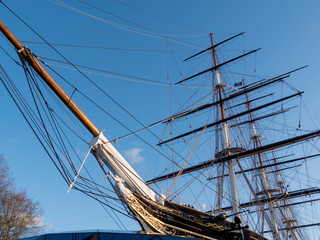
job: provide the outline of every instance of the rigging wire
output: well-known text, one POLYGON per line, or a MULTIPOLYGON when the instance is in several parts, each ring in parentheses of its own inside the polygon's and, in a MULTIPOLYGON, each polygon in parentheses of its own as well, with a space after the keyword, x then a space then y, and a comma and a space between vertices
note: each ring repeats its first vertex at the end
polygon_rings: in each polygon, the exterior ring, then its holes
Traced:
MULTIPOLYGON (((162 34, 142 25, 127 19, 123 17, 121 17, 117 15, 98 7, 81 0, 78 0, 78 2, 80 2, 84 4, 102 12, 107 13, 107 14, 124 21, 136 26, 147 31, 148 32, 154 33, 161 36, 167 36, 165 37, 172 36, 177 37, 176 35, 162 34)), ((185 36, 177 36, 180 37, 187 37, 185 36)), ((197 37, 199 36, 198 34, 197 37)), ((200 36, 202 36, 201 34, 200 36)))
MULTIPOLYGON (((24 68, 26 72, 27 79, 31 79, 27 76, 31 76, 31 78, 34 79, 34 75, 28 72, 30 71, 25 67, 24 68), (32 76, 33 75, 33 78, 32 76)), ((52 109, 48 106, 48 105, 46 105, 48 109, 48 111, 50 114, 52 109)), ((65 166, 60 162, 60 164, 63 170, 64 168, 65 170, 65 166)), ((48 142, 50 143, 46 143, 52 146, 52 148, 54 148, 52 143, 48 142)), ((60 161, 58 157, 57 156, 56 152, 55 154, 57 158, 59 162, 60 161)), ((6 88, 8 90, 7 86, 4 84, 3 79, 2 81, 6 88)), ((58 170, 60 171, 56 164, 55 164, 58 170)), ((18 103, 15 100, 13 101, 16 103, 18 103)), ((29 87, 30 85, 30 81, 28 81, 29 83, 29 87)), ((110 205, 110 209, 114 209, 111 207, 110 205)), ((39 87, 38 88, 37 86, 38 90, 40 90, 39 87)), ((50 158, 50 156, 52 155, 48 154, 50 158)), ((67 153, 64 150, 65 154, 67 153)), ((48 139, 50 140, 50 136, 48 139)), ((63 171, 66 173, 64 169, 63 171)), ((9 94, 12 96, 14 95, 9 94)), ((12 60, 14 60, 13 57, 12 60)), ((20 66, 22 65, 20 64, 19 64, 20 66)), ((44 128, 46 127, 44 126, 43 126, 44 128)), ((37 133, 36 136, 38 136, 37 133)), ((42 143, 41 140, 40 143, 42 143)), ((62 176, 64 176, 63 173, 62 176)), ((19 106, 18 108, 20 109, 19 106)), ((28 120, 27 121, 29 124, 28 120)), ((44 125, 43 123, 41 124, 44 125)), ((33 129, 32 126, 31 128, 33 129)), ((46 149, 45 146, 44 148, 46 149)), ((51 158, 53 161, 52 157, 51 158)), ((55 163, 54 160, 53 162, 55 163)), ((121 228, 120 225, 119 227, 121 228)), ((14 62, 16 62, 15 60, 14 62)), ((43 122, 43 120, 41 121, 43 122)), ((39 112, 39 109, 38 110, 39 112)), ((34 117, 34 114, 33 115, 34 117)), ((61 140, 61 137, 60 138, 61 140)))
MULTIPOLYGON (((137 77, 130 75, 122 74, 105 70, 100 69, 86 66, 82 65, 75 64, 71 64, 67 62, 56 60, 51 58, 36 56, 39 58, 61 63, 66 64, 73 65, 81 68, 93 70, 95 71, 107 73, 119 76, 121 77, 117 77, 109 75, 102 75, 104 76, 125 80, 143 83, 158 85, 163 86, 167 86, 169 85, 163 82, 149 79, 138 77, 137 77), (141 80, 142 81, 137 81, 137 80, 141 80), (137 79, 135 80, 132 79, 137 79)), ((46 65, 52 65, 57 67, 63 67, 61 66, 46 63, 42 62, 46 65)), ((95 74, 97 74, 93 72, 83 71, 84 72, 95 74)), ((68 68, 64 67, 62 68, 71 69, 73 68, 68 68)))
MULTIPOLYGON (((166 50, 156 49, 142 49, 124 48, 116 48, 97 46, 80 45, 72 44, 53 43, 50 43, 51 45, 56 46, 70 47, 81 48, 93 49, 108 50, 124 51, 143 52, 161 52, 166 53, 166 50)), ((42 42, 28 41, 20 41, 24 43, 40 44, 44 45, 47 43, 42 42)), ((174 52, 189 52, 192 50, 171 50, 174 52)))
MULTIPOLYGON (((145 11, 133 6, 118 0, 112 0, 112 1, 127 7, 143 13, 147 15, 152 16, 156 18, 160 19, 167 22, 175 24, 179 26, 193 30, 200 32, 202 32, 206 34, 205 31, 185 25, 175 21, 169 19, 162 16, 156 15, 152 13, 145 11)), ((193 36, 182 36, 185 37, 195 37, 193 36)), ((198 36, 203 36, 201 35, 195 35, 198 36)), ((176 36, 179 37, 181 36, 176 36)))
MULTIPOLYGON (((124 74, 113 72, 101 69, 85 66, 84 65, 72 64, 80 68, 88 69, 93 70, 98 72, 102 72, 112 74, 119 76, 123 76, 121 77, 117 77, 110 75, 103 74, 99 74, 94 72, 86 71, 82 71, 84 72, 102 76, 113 78, 120 79, 128 81, 142 83, 154 85, 165 86, 171 86, 180 88, 184 88, 187 86, 190 88, 194 88, 198 89, 202 87, 198 85, 194 85, 190 84, 182 86, 183 85, 177 85, 163 82, 145 78, 124 74), (124 78, 127 77, 129 78, 124 78), (129 79, 132 78, 134 79, 129 79), (135 79, 137 80, 132 80, 135 79)), ((42 61, 41 59, 45 59, 51 61, 70 65, 72 65, 67 62, 62 61, 53 59, 51 58, 36 56, 42 63, 49 66, 49 65, 76 71, 76 69, 74 69, 66 67, 59 65, 51 64, 47 62, 42 61)))
MULTIPOLYGON (((114 214, 123 227, 125 230, 126 228, 115 213, 115 209, 112 207, 110 205, 107 200, 103 197, 105 201, 107 206, 114 212, 114 214)), ((70 142, 68 138, 62 130, 60 126, 59 127, 61 132, 63 133, 64 137, 68 142, 73 151, 78 158, 81 163, 81 161, 78 155, 70 142)), ((86 172, 89 176, 90 177, 92 182, 93 182, 95 187, 98 191, 98 192, 102 193, 102 192, 97 186, 93 180, 91 175, 90 174, 87 170, 85 166, 84 168, 86 172)), ((108 214, 113 220, 113 221, 117 223, 114 218, 104 206, 102 205, 105 210, 108 214)), ((90 193, 96 196, 98 195, 94 193, 93 192, 91 188, 88 188, 90 193)), ((68 163, 73 166, 73 162, 71 161, 68 163)), ((56 125, 55 127, 58 129, 58 128, 56 125)), ((51 113, 52 111, 53 110, 49 111, 51 113)), ((70 159, 71 159, 70 155, 69 158, 70 159)), ((117 224, 120 228, 119 224, 117 224)), ((87 186, 86 182, 85 185, 87 186)))
POLYGON ((134 25, 138 26, 144 30, 141 30, 121 24, 103 19, 87 13, 82 11, 58 0, 49 0, 55 4, 59 5, 68 9, 85 15, 92 18, 118 28, 144 36, 156 38, 161 39, 165 39, 167 36, 169 40, 170 40, 178 43, 184 45, 189 46, 195 48, 201 49, 201 48, 190 43, 183 41, 175 39, 176 38, 168 37, 167 35, 159 33, 150 29, 135 23, 129 20, 127 20, 123 18, 99 8, 89 4, 91 6, 105 13, 107 13, 115 17, 120 18, 125 21, 129 22, 134 25), (156 34, 157 35, 152 35, 152 34, 156 34))
POLYGON ((68 184, 68 181, 65 176, 58 167, 52 156, 47 148, 41 140, 40 136, 37 133, 35 128, 33 127, 32 122, 33 121, 32 116, 30 120, 28 120, 30 119, 26 116, 30 113, 26 112, 26 113, 22 110, 21 106, 23 106, 23 104, 22 99, 19 100, 20 96, 13 92, 16 91, 17 91, 17 89, 13 90, 10 91, 10 87, 11 89, 13 88, 9 86, 4 82, 6 81, 11 84, 13 83, 9 77, 5 72, 2 66, 0 65, 1 72, 2 78, 0 75, 0 79, 7 91, 10 96, 21 113, 25 120, 32 130, 40 143, 43 147, 46 152, 56 167, 67 184, 68 184), (19 105, 19 101, 20 102, 21 105, 19 105), (14 96, 15 94, 16 96, 16 97, 14 96))
POLYGON ((1 45, 0 48, 13 62, 22 67, 20 63, 11 56, 1 45))
MULTIPOLYGON (((75 169, 71 160, 70 156, 67 153, 66 158, 66 159, 70 159, 69 162, 70 166, 72 167, 74 172, 75 172, 75 169)), ((113 211, 115 211, 115 209, 111 206, 110 205, 106 199, 103 200, 105 200, 105 204, 113 211)), ((118 225, 121 229, 121 227, 117 222, 107 210, 108 209, 105 209, 110 216, 118 225)), ((52 109, 46 103, 46 105, 48 108, 48 112, 51 113, 52 111, 52 109)), ((46 101, 43 96, 39 87, 37 87, 38 91, 41 93, 41 97, 42 95, 44 101, 46 102, 46 101)), ((51 129, 57 129, 58 131, 58 127, 56 125, 51 127, 53 128, 51 129)), ((77 155, 75 150, 73 148, 70 142, 70 145, 76 155, 77 155)), ((90 193, 95 195, 97 194, 94 194, 90 188, 89 189, 90 193)), ((121 221, 119 221, 125 229, 127 228, 121 222, 121 221)), ((67 139, 69 141, 66 135, 63 132, 65 139, 67 139)), ((57 136, 57 138, 62 140, 61 136, 57 136)), ((100 191, 98 192, 101 192, 97 186, 96 184, 96 189, 100 191)), ((65 145, 62 141, 61 146, 65 146, 65 145)), ((86 173, 92 178, 91 176, 88 172, 86 173)), ((94 184, 96 183, 92 179, 92 181, 94 184)), ((117 218, 119 217, 115 214, 115 215, 117 218)), ((54 121, 54 118, 51 119, 54 121)), ((64 169, 66 168, 64 167, 63 167, 64 169)), ((60 165, 62 164, 61 162, 60 165)), ((62 130, 61 128, 60 130, 62 130)), ((65 169, 64 171, 66 171, 65 169)), ((119 212, 118 210, 117 212, 119 212)), ((52 115, 51 116, 52 118, 52 115)), ((66 149, 65 150, 66 152, 66 149)))

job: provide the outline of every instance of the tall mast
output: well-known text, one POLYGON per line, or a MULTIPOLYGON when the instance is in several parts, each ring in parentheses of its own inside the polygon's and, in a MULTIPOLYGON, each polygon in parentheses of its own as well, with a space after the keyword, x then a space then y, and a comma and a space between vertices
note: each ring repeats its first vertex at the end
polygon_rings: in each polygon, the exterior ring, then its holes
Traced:
MULTIPOLYGON (((237 188, 237 184, 235 175, 234 164, 233 160, 232 159, 227 162, 227 163, 229 175, 231 193, 233 210, 233 214, 239 216, 240 209, 239 204, 239 198, 237 188)), ((224 146, 227 150, 231 148, 229 129, 227 122, 222 122, 221 125, 224 141, 224 146)), ((223 86, 221 83, 219 69, 215 69, 216 77, 216 86, 215 86, 218 91, 218 101, 222 99, 223 99, 222 94, 223 86)), ((218 105, 220 106, 221 120, 223 120, 226 118, 225 115, 224 103, 222 102, 218 105)), ((212 47, 212 54, 214 63, 214 67, 218 66, 217 65, 216 53, 214 48, 212 47)), ((210 33, 211 44, 214 46, 214 43, 212 33, 210 33)))
MULTIPOLYGON (((286 224, 288 229, 287 231, 287 235, 289 235, 289 231, 291 233, 291 237, 295 240, 297 240, 296 234, 300 235, 298 228, 296 232, 296 230, 293 225, 296 221, 293 217, 293 213, 292 215, 290 211, 289 205, 287 202, 286 198, 284 198, 283 201, 283 203, 287 216, 284 216, 285 220, 284 224, 286 224)), ((277 172, 278 185, 280 189, 281 193, 285 193, 285 192, 283 184, 285 183, 282 179, 280 173, 277 166, 275 166, 277 172)), ((274 151, 272 151, 272 152, 274 159, 274 163, 276 163, 276 159, 274 151)), ((280 207, 279 209, 281 210, 280 207)))
MULTIPOLYGON (((269 190, 269 185, 268 183, 266 170, 263 166, 262 158, 261 153, 258 153, 259 164, 261 168, 260 170, 262 181, 263 191, 269 199, 271 197, 271 193, 269 190)), ((275 239, 280 240, 279 232, 278 230, 277 221, 272 203, 268 201, 268 207, 273 221, 267 221, 275 239)), ((252 138, 254 143, 254 147, 257 148, 260 146, 259 135, 258 135, 254 120, 253 119, 252 113, 250 111, 249 116, 251 123, 253 134, 252 138)), ((246 104, 249 111, 251 108, 251 104, 250 104, 248 95, 246 92, 245 97, 246 95, 247 104, 246 104)), ((244 90, 246 90, 244 79, 242 79, 244 90)))

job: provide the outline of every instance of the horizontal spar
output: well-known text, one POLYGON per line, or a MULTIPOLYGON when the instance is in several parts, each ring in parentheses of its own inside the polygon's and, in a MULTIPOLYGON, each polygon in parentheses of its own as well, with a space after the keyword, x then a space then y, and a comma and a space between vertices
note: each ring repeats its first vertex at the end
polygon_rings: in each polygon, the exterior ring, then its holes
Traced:
MULTIPOLYGON (((219 105, 220 104, 242 95, 248 93, 252 91, 268 85, 279 81, 283 81, 285 78, 290 77, 288 76, 290 75, 286 76, 274 79, 274 78, 266 80, 262 83, 252 86, 252 88, 249 88, 245 91, 241 91, 241 94, 233 94, 220 100, 210 103, 205 104, 173 115, 165 119, 160 121, 160 122, 165 123, 175 120, 179 118, 187 116, 191 114, 197 113, 208 108, 219 105)), ((263 98, 264 97, 262 97, 251 100, 250 102, 263 98)), ((245 104, 246 103, 242 103, 238 105, 245 104)))
MULTIPOLYGON (((296 229, 309 227, 320 226, 320 222, 318 223, 309 224, 305 225, 295 226, 283 228, 279 229, 279 231, 287 231, 291 229, 296 229)), ((264 233, 269 233, 273 231, 269 230, 267 231, 262 232, 264 233)))
POLYGON ((203 130, 205 128, 209 128, 215 126, 224 122, 226 122, 239 117, 250 113, 261 109, 278 103, 297 96, 302 94, 304 92, 298 92, 298 93, 279 99, 265 104, 248 110, 234 115, 218 121, 212 123, 205 126, 200 127, 196 129, 190 131, 180 135, 164 141, 159 143, 158 145, 161 145, 168 142, 184 137, 203 130))
POLYGON ((271 93, 260 97, 249 100, 235 105, 230 106, 230 107, 224 109, 226 110, 236 107, 250 103, 264 98, 274 95, 274 93, 271 93))
MULTIPOLYGON (((254 206, 256 205, 265 203, 278 201, 288 199, 296 198, 307 195, 319 194, 320 192, 320 188, 309 188, 305 189, 278 194, 268 198, 262 198, 257 201, 257 200, 240 204, 241 209, 242 208, 254 206)), ((228 207, 221 208, 222 211, 232 210, 232 206, 228 206, 228 207)))
MULTIPOLYGON (((320 198, 316 198, 318 199, 313 199, 305 201, 291 203, 280 205, 274 206, 274 208, 281 208, 279 209, 286 207, 305 204, 308 203, 310 203, 318 201, 320 201, 320 198)), ((257 212, 266 211, 270 210, 267 208, 263 208, 265 209, 260 209, 252 211, 250 209, 250 212, 251 214, 257 212)), ((207 213, 212 214, 214 213, 214 210, 209 210, 211 211, 207 211, 207 213)))
POLYGON ((213 49, 224 43, 225 43, 245 33, 243 32, 239 34, 238 34, 223 41, 216 44, 215 45, 201 51, 191 56, 184 60, 185 61, 186 61, 205 52, 213 49))
MULTIPOLYGON (((268 151, 285 146, 303 141, 312 138, 319 137, 320 135, 320 130, 313 132, 295 137, 277 142, 262 146, 257 148, 244 151, 224 157, 213 159, 197 165, 192 166, 183 170, 181 174, 181 175, 189 173, 205 168, 213 166, 215 164, 227 161, 233 159, 239 159, 251 156, 260 153, 268 151)), ((150 180, 145 183, 149 184, 161 181, 175 177, 179 172, 180 171, 175 171, 177 172, 170 173, 150 180)))
POLYGON ((257 48, 259 49, 256 49, 244 54, 229 60, 218 65, 205 70, 189 77, 180 81, 174 84, 179 84, 188 80, 195 77, 210 71, 215 71, 221 67, 225 65, 241 58, 251 54, 255 52, 256 52, 262 48, 257 48))
POLYGON ((304 65, 306 66, 303 66, 285 73, 267 80, 259 81, 259 83, 253 83, 238 89, 241 91, 237 91, 234 93, 229 95, 232 96, 242 94, 244 94, 242 93, 251 89, 254 89, 260 85, 264 85, 266 83, 271 82, 280 78, 286 78, 290 76, 292 72, 293 73, 299 71, 307 67, 308 67, 308 65, 304 65), (243 90, 240 90, 241 89, 243 90))
MULTIPOLYGON (((294 162, 299 161, 316 157, 320 156, 320 154, 314 154, 316 155, 312 155, 298 158, 285 161, 279 162, 258 167, 244 170, 243 172, 250 172, 251 171, 267 168, 280 165, 286 164, 294 162)), ((212 177, 207 179, 207 180, 211 180, 216 179, 221 177, 223 176, 215 176, 217 177, 212 177)), ((240 171, 236 172, 234 173, 237 174, 243 173, 240 171)), ((225 174, 224 177, 228 176, 230 174, 225 174)))
POLYGON ((249 120, 233 124, 228 127, 234 127, 249 123, 252 123, 257 121, 260 120, 271 117, 276 116, 276 115, 284 113, 290 110, 290 108, 286 108, 288 109, 284 109, 274 112, 272 112, 272 113, 257 117, 258 118, 254 118, 251 120, 249 120))

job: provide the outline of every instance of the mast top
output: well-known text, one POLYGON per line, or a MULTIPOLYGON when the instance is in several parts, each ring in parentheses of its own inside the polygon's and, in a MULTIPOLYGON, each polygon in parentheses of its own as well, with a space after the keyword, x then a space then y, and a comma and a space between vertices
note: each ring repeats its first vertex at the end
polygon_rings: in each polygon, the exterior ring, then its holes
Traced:
MULTIPOLYGON (((184 61, 188 61, 188 60, 205 52, 213 49, 224 43, 225 43, 239 36, 244 34, 246 32, 242 32, 242 33, 236 35, 216 44, 212 46, 197 53, 185 59, 184 61)), ((211 38, 212 36, 212 31, 210 34, 211 38)))

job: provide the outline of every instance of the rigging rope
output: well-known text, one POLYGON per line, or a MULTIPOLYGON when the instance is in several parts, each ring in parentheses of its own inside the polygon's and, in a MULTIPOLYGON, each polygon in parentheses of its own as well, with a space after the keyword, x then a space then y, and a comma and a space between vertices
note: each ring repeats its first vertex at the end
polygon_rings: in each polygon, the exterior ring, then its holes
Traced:
MULTIPOLYGON (((4 82, 4 78, 1 78, 1 80, 10 95, 16 104, 18 108, 33 131, 41 144, 44 148, 50 158, 60 173, 63 178, 65 179, 66 183, 71 182, 65 178, 71 179, 69 178, 70 174, 56 151, 53 149, 55 149, 54 145, 56 145, 48 132, 48 131, 45 126, 44 122, 42 118, 38 119, 42 122, 41 124, 45 131, 47 136, 43 135, 42 131, 38 128, 41 127, 36 123, 34 118, 35 114, 29 114, 30 110, 27 109, 31 107, 24 107, 25 108, 24 109, 28 111, 27 114, 28 114, 30 119, 38 130, 42 137, 47 143, 54 155, 58 161, 60 166, 61 166, 61 170, 57 164, 54 160, 52 155, 49 152, 49 151, 45 146, 40 137, 32 126, 31 122, 29 121, 27 117, 22 110, 15 98, 10 91, 8 87, 4 82)), ((31 92, 32 92, 36 89, 30 85, 33 81, 37 90, 38 89, 41 92, 40 88, 34 80, 30 80, 34 78, 34 75, 25 67, 26 74, 30 88, 31 92)), ((128 215, 124 213, 116 209, 115 209, 110 205, 106 199, 103 203, 103 204, 108 206, 112 211, 116 211, 126 216, 128 215)), ((89 190, 89 192, 85 193, 94 199, 98 200, 97 197, 94 197, 95 193, 90 190, 92 188, 87 186, 89 190)), ((7 80, 12 82, 13 83, 4 72, 3 74, 4 69, 1 67, 2 72, 1 73, 2 76, 6 77, 7 80)), ((70 158, 68 154, 65 152, 66 148, 63 148, 65 153, 64 154, 68 160, 70 158)), ((51 109, 47 103, 46 105, 47 109, 50 114, 51 110, 51 109)), ((52 127, 57 129, 58 130, 57 126, 54 127, 53 122, 50 123, 52 127)), ((37 105, 35 98, 37 96, 32 93, 36 105, 37 105)), ((37 107, 39 114, 41 114, 40 111, 39 107, 37 107)), ((71 167, 73 166, 72 162, 69 162, 69 163, 71 167)), ((84 191, 78 188, 77 188, 78 190, 82 191, 84 191)), ((61 136, 56 136, 61 139, 61 136)), ((17 94, 22 97, 20 93, 17 94)), ((96 184, 93 180, 92 183, 96 184)), ((52 117, 52 114, 51 117, 53 121, 54 121, 52 117)), ((79 182, 80 186, 82 185, 79 182)), ((101 203, 101 200, 98 201, 101 203)), ((20 105, 23 107, 24 103, 23 105, 20 105)), ((42 108, 44 107, 42 104, 42 108)), ((64 145, 62 142, 62 146, 64 145)), ((104 196, 108 196, 106 195, 104 194, 104 196)), ((118 224, 116 220, 115 222, 118 224)), ((124 229, 126 229, 124 225, 124 229)), ((121 228, 123 227, 118 226, 121 228)), ((48 114, 47 117, 49 117, 48 114)), ((105 210, 108 212, 106 209, 105 210)))
MULTIPOLYGON (((72 47, 81 48, 95 49, 110 50, 125 51, 144 52, 161 52, 166 53, 167 51, 168 50, 154 49, 142 49, 124 48, 116 48, 97 46, 78 45, 72 44, 53 43, 50 43, 51 45, 56 46, 72 47)), ((27 41, 20 41, 24 43, 41 44, 47 44, 42 42, 27 41)), ((192 50, 171 50, 174 52, 189 52, 192 50)))
MULTIPOLYGON (((159 16, 152 13, 148 12, 144 10, 138 9, 137 7, 133 7, 133 6, 123 2, 116 0, 112 0, 112 1, 127 7, 143 13, 154 17, 168 22, 173 23, 179 26, 193 30, 201 32, 204 32, 206 36, 207 35, 205 31, 185 25, 169 19, 167 18, 162 17, 164 16, 159 16)), ((196 37, 194 36, 183 36, 184 37, 196 37)), ((195 35, 198 36, 203 36, 201 35, 195 35)), ((181 37, 181 36, 177 36, 177 37, 181 37)))
MULTIPOLYGON (((134 23, 121 17, 122 21, 123 20, 129 22, 134 25, 138 26, 145 30, 140 30, 144 32, 140 32, 139 33, 139 29, 131 27, 121 24, 103 19, 87 13, 80 10, 60 1, 56 0, 49 0, 54 3, 61 6, 71 10, 85 15, 92 18, 118 28, 131 32, 141 35, 160 39, 164 39, 168 36, 149 29, 138 24, 134 23), (153 35, 151 34, 156 34, 159 36, 153 35), (148 33, 143 33, 146 32, 148 33)), ((168 37, 169 40, 174 41, 183 45, 189 46, 195 48, 202 49, 199 47, 194 45, 187 42, 168 37)), ((119 17, 102 9, 96 7, 92 5, 94 8, 98 9, 103 12, 107 13, 119 18, 119 17)))

